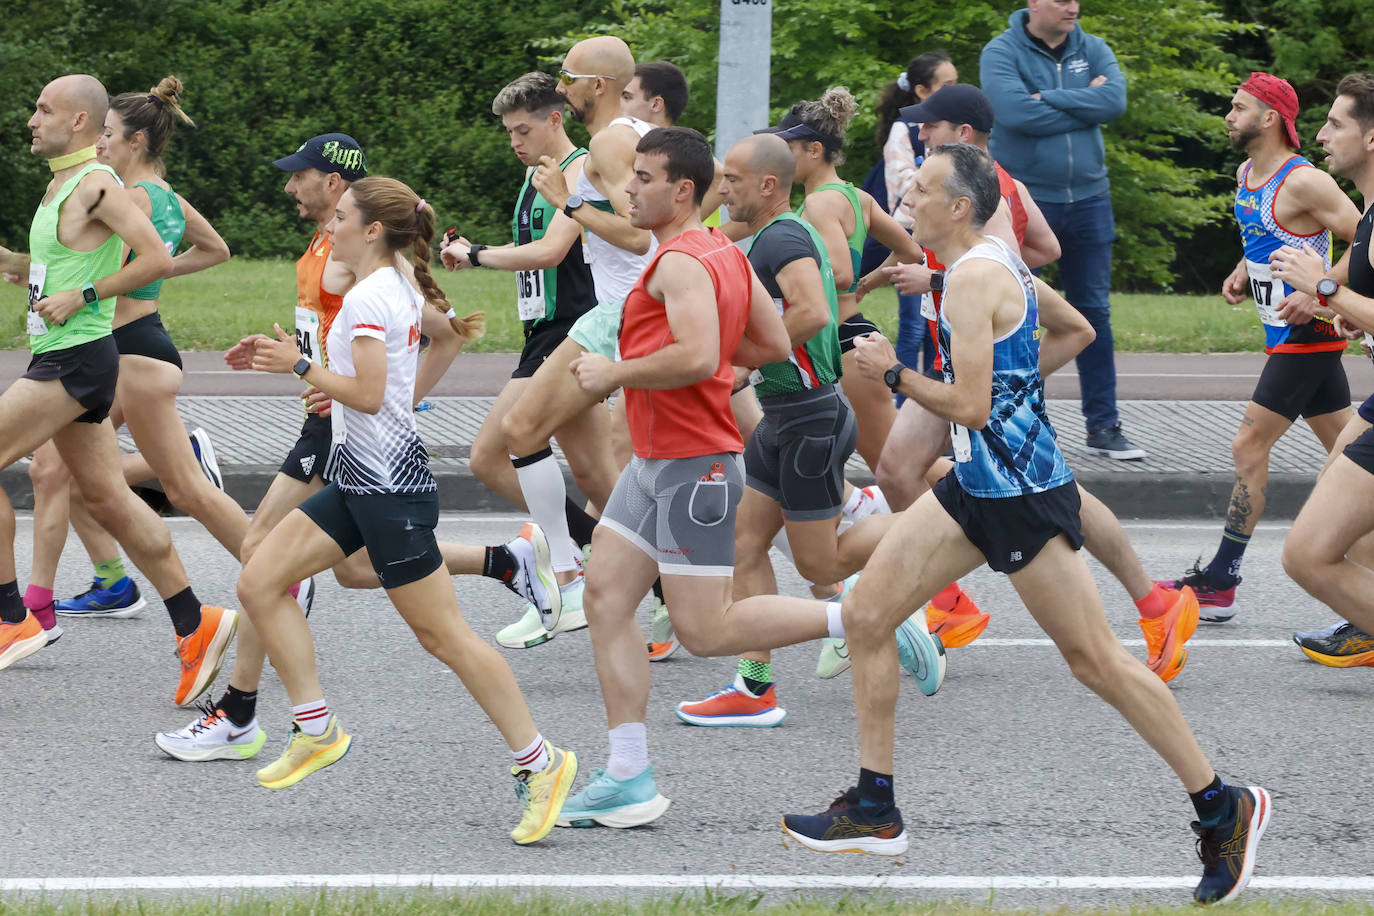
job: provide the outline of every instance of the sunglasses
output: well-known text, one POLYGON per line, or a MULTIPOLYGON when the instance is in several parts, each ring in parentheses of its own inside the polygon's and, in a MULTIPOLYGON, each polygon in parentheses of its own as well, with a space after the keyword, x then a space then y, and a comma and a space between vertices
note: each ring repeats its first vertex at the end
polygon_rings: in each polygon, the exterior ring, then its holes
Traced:
POLYGON ((565 69, 561 69, 558 73, 558 79, 564 86, 573 84, 576 80, 586 78, 594 78, 615 79, 615 77, 602 74, 581 74, 573 73, 565 69))

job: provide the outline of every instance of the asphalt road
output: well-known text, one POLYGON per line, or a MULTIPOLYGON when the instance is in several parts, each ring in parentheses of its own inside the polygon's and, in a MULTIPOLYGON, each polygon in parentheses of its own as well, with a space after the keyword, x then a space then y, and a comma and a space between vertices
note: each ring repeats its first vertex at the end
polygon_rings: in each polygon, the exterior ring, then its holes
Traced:
MULTIPOLYGON (((1075 683, 1001 578, 983 569, 964 582, 994 622, 979 644, 953 651, 942 692, 927 699, 907 679, 899 712, 896 788, 912 837, 911 853, 899 859, 814 853, 784 844, 777 822, 783 812, 819 810, 855 778, 857 759, 848 674, 828 683, 814 679, 815 646, 786 649, 774 656, 787 722, 773 730, 699 729, 679 724, 671 710, 680 699, 698 699, 731 679, 732 663, 679 656, 655 666, 649 740, 660 787, 674 804, 660 823, 633 831, 558 830, 538 848, 516 849, 506 836, 517 818, 507 749, 451 674, 423 652, 379 592, 345 592, 326 576, 312 618, 328 700, 356 739, 348 758, 287 791, 271 792, 258 787, 252 772, 279 752, 289 727, 288 701, 269 672, 259 710, 271 739, 258 761, 185 764, 161 755, 151 737, 191 719, 170 702, 177 672, 169 623, 156 602, 133 621, 70 621, 64 640, 0 674, 0 756, 6 772, 5 812, 0 827, 0 889, 19 879, 126 878, 133 887, 153 876, 372 875, 506 876, 513 883, 591 884, 572 893, 609 897, 703 876, 770 876, 777 899, 807 884, 880 878, 906 883, 899 897, 986 901, 998 881, 997 901, 1011 905, 1183 903, 1196 873, 1188 800, 1165 767, 1108 708, 1075 683), (1082 885, 1020 889, 1000 876, 1034 876, 1082 885)), ((1249 547, 1239 617, 1225 625, 1203 625, 1174 692, 1222 775, 1271 789, 1276 812, 1260 855, 1256 895, 1369 897, 1369 887, 1340 877, 1374 875, 1374 831, 1359 803, 1371 762, 1371 672, 1328 670, 1305 660, 1286 639, 1294 627, 1324 625, 1332 618, 1278 571, 1283 526, 1263 524, 1249 547), (1300 879, 1334 884, 1335 890, 1302 892, 1300 879)), ((587 635, 582 630, 532 650, 505 652, 545 735, 581 754, 584 772, 605 763, 604 721, 587 635)), ((1128 530, 1152 573, 1173 575, 1216 543, 1215 524, 1132 523, 1128 530)), ((237 567, 192 520, 173 520, 175 539, 203 601, 232 603, 237 567)), ((517 599, 489 579, 454 579, 464 613, 488 636, 517 613, 517 599)), ((504 541, 518 524, 510 516, 452 515, 441 521, 441 537, 471 543, 504 541)), ((1117 632, 1143 654, 1133 610, 1123 590, 1094 566, 1117 632)), ((60 594, 83 587, 87 566, 70 547, 58 578, 60 594)), ((800 595, 801 583, 786 560, 777 560, 781 588, 800 595)), ((26 568, 32 522, 21 518, 17 554, 26 568)))

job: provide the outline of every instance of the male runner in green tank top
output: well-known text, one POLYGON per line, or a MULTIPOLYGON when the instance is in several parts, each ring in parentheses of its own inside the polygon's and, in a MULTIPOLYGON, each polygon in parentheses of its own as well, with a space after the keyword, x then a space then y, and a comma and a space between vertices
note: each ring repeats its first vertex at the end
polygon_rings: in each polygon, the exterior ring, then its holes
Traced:
MULTIPOLYGON (((203 607, 191 589, 165 523, 130 490, 121 474, 117 441, 107 417, 114 397, 119 357, 110 332, 116 298, 167 274, 172 261, 149 219, 130 201, 110 167, 96 164, 94 145, 103 129, 109 99, 103 84, 89 75, 66 75, 46 85, 27 124, 32 134, 31 151, 46 158, 54 175, 31 226, 28 256, 0 247, 0 271, 29 277, 27 325, 34 357, 27 372, 0 396, 0 427, 11 434, 0 446, 0 468, 7 467, 52 438, 96 520, 117 538, 165 601, 176 632, 181 671, 173 701, 188 704, 208 688, 233 637, 238 615, 228 609, 203 607), (138 256, 121 267, 125 244, 138 256)), ((24 606, 18 590, 13 551, 16 524, 12 506, 0 492, 0 670, 46 644, 42 624, 24 606)))

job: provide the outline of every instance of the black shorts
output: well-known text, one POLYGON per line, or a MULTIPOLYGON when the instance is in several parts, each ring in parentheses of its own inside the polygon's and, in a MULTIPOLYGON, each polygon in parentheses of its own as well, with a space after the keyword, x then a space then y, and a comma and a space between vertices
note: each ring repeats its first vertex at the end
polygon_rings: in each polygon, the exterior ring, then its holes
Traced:
POLYGON ((154 312, 114 329, 113 337, 120 355, 144 356, 171 364, 179 369, 183 368, 180 354, 162 323, 159 313, 154 312))
POLYGON ((324 472, 332 439, 332 424, 329 418, 312 413, 307 415, 296 443, 288 454, 280 469, 280 473, 307 484, 316 476, 324 480, 324 472))
POLYGON ((960 525, 969 541, 983 553, 991 569, 1007 574, 1013 574, 1031 563, 1048 542, 1062 533, 1067 537, 1074 550, 1080 549, 1084 540, 1080 520, 1081 502, 1075 480, 1039 493, 1003 498, 982 498, 970 496, 961 488, 952 470, 933 487, 934 495, 949 515, 960 525))
POLYGON ((115 398, 118 375, 119 354, 112 337, 108 336, 76 346, 34 355, 23 378, 41 382, 59 380, 67 394, 85 408, 85 412, 76 418, 76 422, 101 423, 108 417, 115 398))
POLYGON ((854 339, 873 333, 881 333, 880 329, 875 324, 860 313, 857 313, 839 324, 838 331, 841 353, 846 353, 855 348, 854 339))
POLYGON ((559 321, 551 322, 546 320, 538 323, 527 336, 516 368, 512 373, 511 378, 531 378, 542 364, 565 339, 574 321, 559 321))
POLYGON ((333 482, 300 504, 301 510, 349 555, 365 546, 383 588, 397 588, 427 577, 444 564, 434 533, 438 518, 438 492, 362 494, 344 492, 333 482))
POLYGON ((852 408, 836 383, 818 389, 784 394, 760 400, 764 415, 743 451, 747 486, 779 502, 784 519, 794 521, 816 521, 839 517, 844 503, 844 468, 857 443, 857 427, 852 408))
POLYGON ((1351 402, 1349 386, 1342 362, 1342 351, 1304 353, 1272 353, 1268 357, 1251 399, 1256 404, 1283 416, 1291 422, 1300 416, 1310 418, 1348 408, 1351 402))
POLYGON ((1374 395, 1372 395, 1359 405, 1358 412, 1360 417, 1369 423, 1374 424, 1374 395))
POLYGON ((1374 474, 1374 428, 1365 431, 1353 441, 1346 445, 1343 451, 1344 455, 1369 473, 1374 474))

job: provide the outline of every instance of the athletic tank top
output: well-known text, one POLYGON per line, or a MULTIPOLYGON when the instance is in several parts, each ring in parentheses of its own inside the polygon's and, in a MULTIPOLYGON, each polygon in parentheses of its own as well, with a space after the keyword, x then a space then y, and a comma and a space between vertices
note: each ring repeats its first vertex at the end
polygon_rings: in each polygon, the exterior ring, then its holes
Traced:
MULTIPOLYGON (((860 274, 862 255, 868 232, 863 216, 862 206, 857 190, 853 184, 848 182, 830 182, 818 186, 813 193, 825 190, 837 190, 848 199, 855 214, 855 229, 849 235, 847 240, 851 258, 853 281, 845 293, 852 293, 856 291, 860 274)), ((804 200, 799 212, 804 218, 805 208, 804 200)))
MULTIPOLYGON (((582 238, 580 234, 556 268, 517 271, 517 309, 527 338, 539 323, 546 321, 572 321, 597 304, 591 271, 584 254, 582 238)), ((558 211, 533 186, 531 180, 534 170, 530 168, 526 175, 512 219, 513 242, 518 246, 542 239, 558 211)), ((588 154, 587 150, 578 148, 559 164, 562 170, 575 160, 588 154)))
POLYGON ((625 299, 619 343, 623 361, 649 355, 674 342, 664 304, 647 293, 647 286, 662 255, 671 251, 683 252, 698 260, 707 270, 713 282, 719 325, 719 357, 716 372, 702 381, 681 388, 662 390, 624 388, 627 416, 635 455, 645 459, 684 458, 743 450, 743 442, 729 402, 735 376, 731 362, 748 320, 752 295, 752 272, 745 254, 717 229, 688 230, 660 248, 625 299))
MULTIPOLYGON (((624 299, 653 257, 658 241, 651 235, 650 247, 647 253, 640 255, 618 247, 587 230, 583 235, 587 261, 591 268, 597 302, 608 303, 624 299)), ((576 193, 589 205, 608 212, 614 211, 607 197, 594 187, 584 167, 578 178, 576 193)), ((630 117, 618 117, 606 126, 623 125, 631 126, 641 138, 655 127, 651 124, 630 117)))
MULTIPOLYGON (((973 430, 951 423, 956 477, 961 487, 972 496, 983 498, 1006 498, 1042 492, 1074 480, 1058 448, 1045 407, 1043 385, 1039 372, 1038 311, 1034 277, 1019 256, 998 238, 988 237, 947 268, 946 296, 957 302, 960 296, 979 296, 980 290, 960 285, 959 267, 968 260, 985 259, 998 263, 1016 278, 1023 294, 1023 317, 1017 327, 993 342, 993 367, 990 417, 983 429, 973 430)), ((950 353, 950 331, 945 311, 941 311, 938 342, 942 357, 942 372, 946 382, 952 384, 957 374, 957 354, 950 353)))
POLYGON ((32 352, 36 354, 75 347, 110 335, 117 297, 102 298, 92 307, 83 304, 63 325, 49 325, 33 307, 36 302, 53 293, 79 289, 87 283, 93 283, 120 270, 123 248, 123 240, 114 234, 94 250, 85 252, 69 249, 58 240, 58 227, 61 207, 85 176, 95 171, 105 171, 119 180, 113 168, 92 162, 62 185, 49 203, 40 205, 33 216, 29 237, 30 267, 29 273, 27 327, 32 352))
MULTIPOLYGON (((763 365, 759 371, 764 379, 755 386, 755 393, 761 399, 780 394, 813 389, 838 381, 840 376, 841 354, 838 335, 838 299, 835 289, 833 269, 823 241, 814 227, 790 210, 772 220, 752 237, 749 253, 751 258, 760 240, 774 224, 784 221, 794 222, 805 230, 816 250, 821 281, 830 314, 830 322, 810 339, 794 349, 788 360, 763 365)), ((782 298, 774 298, 780 314, 784 313, 788 305, 782 298)))
POLYGON ((295 315, 296 342, 303 356, 322 366, 328 366, 326 343, 329 332, 343 302, 343 296, 326 291, 322 285, 325 268, 332 246, 332 236, 322 231, 317 231, 306 251, 297 262, 297 288, 298 298, 295 315))
POLYGON ((1371 202, 1359 222, 1352 242, 1348 281, 1349 288, 1362 296, 1374 298, 1374 267, 1370 264, 1372 237, 1374 233, 1374 202, 1371 202))
MULTIPOLYGON (((143 181, 134 186, 142 188, 148 193, 151 206, 150 218, 169 254, 174 255, 184 236, 186 225, 185 215, 179 199, 173 189, 164 189, 150 181, 143 181)), ((158 300, 163 279, 159 278, 151 283, 126 294, 130 298, 142 300, 158 300)), ((126 263, 137 256, 131 251, 126 263)))
POLYGON ((1331 234, 1324 229, 1312 235, 1298 235, 1287 230, 1278 221, 1274 211, 1274 201, 1284 181, 1296 168, 1313 167, 1303 156, 1293 155, 1259 188, 1248 187, 1251 162, 1245 164, 1236 191, 1234 213, 1239 226, 1252 295, 1265 330, 1265 352, 1308 352, 1344 350, 1348 342, 1336 334, 1330 321, 1316 317, 1306 325, 1290 325, 1276 314, 1282 299, 1294 291, 1291 286, 1273 278, 1268 256, 1282 246, 1300 247, 1305 244, 1321 255, 1328 269, 1330 265, 1331 234))

